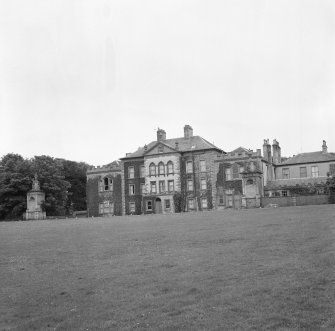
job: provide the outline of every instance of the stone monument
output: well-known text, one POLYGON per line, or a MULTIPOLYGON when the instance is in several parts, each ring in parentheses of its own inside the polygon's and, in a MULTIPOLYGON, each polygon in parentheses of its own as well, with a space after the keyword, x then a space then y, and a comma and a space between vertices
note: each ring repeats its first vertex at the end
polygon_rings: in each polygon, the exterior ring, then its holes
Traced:
POLYGON ((32 188, 27 194, 27 209, 25 214, 23 215, 25 220, 35 220, 46 219, 46 214, 47 213, 42 210, 42 203, 44 202, 45 198, 45 194, 44 192, 40 190, 40 186, 39 182, 37 178, 37 174, 36 173, 32 184, 32 188))

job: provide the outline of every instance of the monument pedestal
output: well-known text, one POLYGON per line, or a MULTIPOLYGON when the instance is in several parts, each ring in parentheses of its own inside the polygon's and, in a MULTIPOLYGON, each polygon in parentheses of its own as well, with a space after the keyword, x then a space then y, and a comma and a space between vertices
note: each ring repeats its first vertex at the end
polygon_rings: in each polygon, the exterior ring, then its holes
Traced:
POLYGON ((46 214, 47 213, 42 210, 42 205, 45 199, 45 193, 42 191, 40 189, 39 183, 37 179, 37 175, 35 175, 35 179, 33 181, 33 185, 32 190, 30 190, 27 194, 27 209, 23 216, 24 220, 37 220, 46 219, 46 214))

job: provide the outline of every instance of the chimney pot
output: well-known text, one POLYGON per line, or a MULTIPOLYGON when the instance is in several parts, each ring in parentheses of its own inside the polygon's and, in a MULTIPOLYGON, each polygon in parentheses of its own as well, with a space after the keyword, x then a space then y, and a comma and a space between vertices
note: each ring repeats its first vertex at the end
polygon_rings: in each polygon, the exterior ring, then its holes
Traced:
POLYGON ((184 128, 184 138, 188 139, 189 138, 193 137, 193 130, 191 126, 189 125, 185 125, 184 128))
POLYGON ((161 141, 166 140, 166 132, 162 129, 158 128, 157 133, 157 141, 161 141))
POLYGON ((326 142, 327 141, 323 140, 322 151, 322 153, 327 153, 328 152, 326 142))

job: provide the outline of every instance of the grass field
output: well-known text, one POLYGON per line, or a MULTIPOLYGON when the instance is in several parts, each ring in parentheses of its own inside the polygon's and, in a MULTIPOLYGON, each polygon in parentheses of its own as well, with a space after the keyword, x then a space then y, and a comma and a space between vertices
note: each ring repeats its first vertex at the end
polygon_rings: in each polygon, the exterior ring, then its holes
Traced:
POLYGON ((178 214, 167 216, 159 215, 27 222, 0 223, 0 271, 1 279, 0 302, 0 330, 7 330, 335 330, 335 205, 301 207, 178 214))

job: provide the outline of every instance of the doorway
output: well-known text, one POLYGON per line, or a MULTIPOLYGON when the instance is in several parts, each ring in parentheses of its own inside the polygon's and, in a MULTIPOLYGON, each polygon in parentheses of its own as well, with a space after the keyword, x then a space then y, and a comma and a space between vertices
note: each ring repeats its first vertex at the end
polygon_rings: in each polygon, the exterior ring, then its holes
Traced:
POLYGON ((160 198, 156 198, 155 203, 155 213, 160 214, 162 213, 162 203, 160 198))

